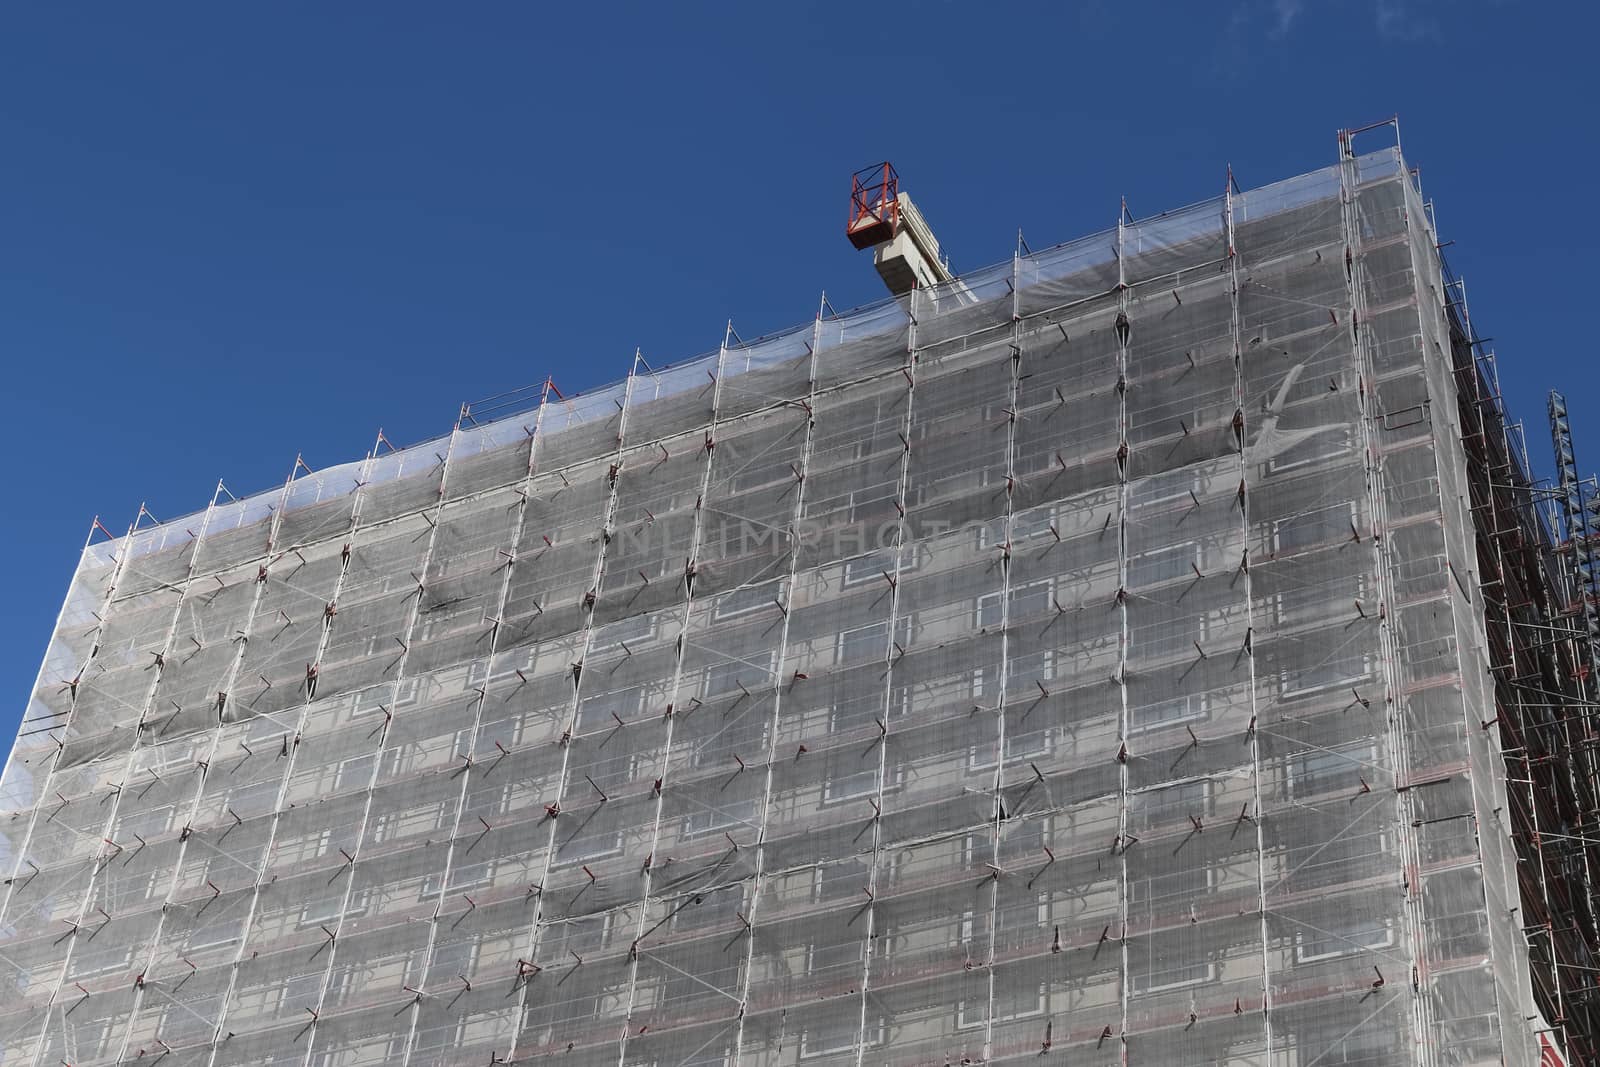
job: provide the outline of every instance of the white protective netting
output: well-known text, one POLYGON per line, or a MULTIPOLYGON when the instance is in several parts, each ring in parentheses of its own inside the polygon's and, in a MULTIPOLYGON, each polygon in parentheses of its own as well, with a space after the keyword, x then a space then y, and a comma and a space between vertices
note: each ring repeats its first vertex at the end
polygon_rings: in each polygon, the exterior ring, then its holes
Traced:
POLYGON ((643 1065, 930 1064, 1062 1057, 1084 1064, 1527 1064, 1532 1050, 1514 856, 1505 836, 1473 832, 1505 803, 1501 754, 1478 724, 1493 717, 1474 590, 1450 577, 1474 570, 1447 338, 1417 278, 1437 268, 1395 151, 1097 234, 871 308, 657 370, 639 359, 626 382, 380 455, 85 552, 4 779, 9 873, 0 921, 0 1063, 428 1064, 524 1061, 643 1065))

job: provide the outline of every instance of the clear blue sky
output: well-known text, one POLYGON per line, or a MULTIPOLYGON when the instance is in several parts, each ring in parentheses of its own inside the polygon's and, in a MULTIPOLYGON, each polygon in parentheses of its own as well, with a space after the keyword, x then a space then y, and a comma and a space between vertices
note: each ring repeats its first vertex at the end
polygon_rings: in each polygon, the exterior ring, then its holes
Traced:
POLYGON ((553 377, 568 392, 622 376, 636 345, 658 364, 717 347, 727 317, 746 338, 810 319, 823 288, 838 308, 879 298, 880 282, 842 235, 850 171, 889 157, 962 270, 1009 257, 1019 225, 1036 248, 1112 225, 1121 194, 1142 215, 1220 193, 1227 162, 1247 187, 1328 164, 1336 158, 1335 131, 1399 112, 1408 160, 1421 168, 1481 331, 1495 336, 1508 392, 1547 467, 1544 391, 1564 387, 1580 419, 1580 459, 1600 467, 1600 422, 1593 336, 1596 138, 1595 6, 1422 0, 1217 0, 1159 4, 647 4, 607 11, 585 4, 13 5, 0 14, 0 338, 6 376, 7 501, 0 537, 8 584, 0 624, 0 733, 12 734, 92 515, 122 531, 143 499, 159 518, 203 507, 220 476, 240 495, 282 483, 298 451, 315 467, 363 456, 380 425, 400 445, 449 430, 460 402, 553 377))

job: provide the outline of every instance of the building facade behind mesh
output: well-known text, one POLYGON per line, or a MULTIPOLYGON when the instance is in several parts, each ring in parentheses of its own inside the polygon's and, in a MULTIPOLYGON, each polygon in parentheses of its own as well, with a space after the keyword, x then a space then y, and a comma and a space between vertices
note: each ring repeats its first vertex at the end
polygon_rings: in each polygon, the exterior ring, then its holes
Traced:
POLYGON ((534 409, 342 467, 85 550, 6 774, 0 1063, 473 1064, 541 1059, 612 1065, 944 1064, 1057 1058, 1077 1064, 1530 1064, 1537 1058, 1533 1003, 1490 691, 1436 241, 1397 150, 1388 150, 1005 263, 950 285, 659 371, 640 361, 625 384, 569 400, 548 389, 534 409))

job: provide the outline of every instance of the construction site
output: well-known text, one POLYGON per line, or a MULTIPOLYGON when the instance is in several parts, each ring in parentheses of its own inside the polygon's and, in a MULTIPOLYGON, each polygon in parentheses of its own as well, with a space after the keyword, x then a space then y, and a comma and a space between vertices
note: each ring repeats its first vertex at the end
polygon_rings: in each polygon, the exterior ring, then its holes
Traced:
POLYGON ((663 368, 638 355, 623 382, 576 396, 544 384, 466 407, 448 435, 319 471, 297 463, 285 485, 169 521, 90 533, 0 785, 6 877, 0 909, 0 1065, 311 1065, 560 1063, 630 1067, 950 1067, 980 1063, 1317 1067, 1600 1064, 1596 672, 1600 627, 1594 482, 1581 476, 1564 400, 1550 401, 1555 479, 1539 477, 1437 236, 1431 208, 1389 122, 1339 134, 1329 167, 1247 191, 1219 167, 1208 200, 1066 243, 954 276, 888 164, 856 177, 848 230, 892 290, 886 301, 747 342, 730 327, 719 350, 663 368))

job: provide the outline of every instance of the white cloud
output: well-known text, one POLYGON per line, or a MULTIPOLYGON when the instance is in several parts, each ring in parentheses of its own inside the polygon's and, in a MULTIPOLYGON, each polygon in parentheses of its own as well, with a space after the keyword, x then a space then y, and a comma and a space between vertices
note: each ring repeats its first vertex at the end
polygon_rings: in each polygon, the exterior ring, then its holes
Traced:
MULTIPOLYGON (((1303 21, 1315 0, 1240 0, 1234 6, 1225 33, 1230 38, 1236 40, 1249 33, 1264 33, 1273 40, 1285 38, 1303 21)), ((1373 0, 1373 26, 1379 38, 1389 42, 1412 41, 1438 37, 1441 25, 1431 12, 1436 6, 1432 0, 1373 0)), ((1334 6, 1324 1, 1323 7, 1334 6)))
POLYGON ((1426 5, 1418 0, 1375 0, 1375 25, 1378 35, 1386 41, 1412 41, 1436 36, 1439 31, 1438 23, 1421 10, 1426 5))
POLYGON ((1275 37, 1283 37, 1303 10, 1303 0, 1272 0, 1272 7, 1275 18, 1275 24, 1271 34, 1275 37))

